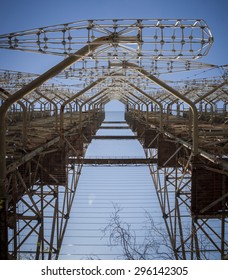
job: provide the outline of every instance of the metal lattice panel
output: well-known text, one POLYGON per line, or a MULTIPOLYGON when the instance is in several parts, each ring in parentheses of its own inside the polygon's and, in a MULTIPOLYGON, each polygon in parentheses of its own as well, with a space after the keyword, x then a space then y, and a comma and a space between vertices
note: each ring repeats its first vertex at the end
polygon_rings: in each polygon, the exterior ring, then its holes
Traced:
POLYGON ((213 41, 213 37, 209 28, 203 20, 156 19, 140 20, 127 20, 117 19, 115 20, 95 20, 81 21, 59 25, 50 26, 18 32, 14 32, 0 36, 0 47, 5 48, 31 51, 61 55, 69 55, 75 52, 84 45, 89 43, 102 36, 113 36, 113 42, 110 46, 106 46, 92 55, 96 59, 108 60, 117 58, 121 60, 138 59, 139 57, 147 59, 165 57, 171 58, 182 57, 196 58, 207 54, 210 47, 213 41), (122 41, 119 45, 115 40, 118 37, 122 37, 122 41), (135 42, 129 43, 129 37, 135 42))

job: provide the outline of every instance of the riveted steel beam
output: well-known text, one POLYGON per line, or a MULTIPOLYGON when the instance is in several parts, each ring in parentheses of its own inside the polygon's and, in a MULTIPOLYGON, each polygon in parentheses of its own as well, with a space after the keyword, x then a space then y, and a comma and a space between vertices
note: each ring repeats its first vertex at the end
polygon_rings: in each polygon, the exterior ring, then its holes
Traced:
POLYGON ((163 122, 162 118, 163 108, 162 103, 161 103, 154 98, 148 94, 146 93, 142 90, 133 84, 132 83, 128 83, 130 86, 139 92, 143 95, 145 96, 154 103, 158 105, 160 109, 160 130, 163 131, 163 122))
POLYGON ((88 91, 103 81, 106 78, 101 78, 92 83, 88 86, 82 90, 78 92, 69 98, 61 105, 60 112, 60 132, 61 136, 63 134, 64 120, 64 110, 65 106, 82 95, 86 92, 88 91))
POLYGON ((124 62, 123 67, 127 68, 131 68, 133 69, 144 76, 151 81, 167 91, 180 100, 181 100, 185 103, 191 108, 192 114, 192 123, 193 127, 192 138, 193 142, 192 149, 193 154, 196 155, 198 154, 198 112, 196 107, 194 103, 188 98, 161 80, 156 77, 145 70, 132 63, 124 62))
POLYGON ((105 93, 106 95, 105 91, 107 91, 107 89, 103 89, 103 90, 99 92, 82 103, 79 107, 79 127, 81 130, 82 126, 82 107, 86 104, 90 102, 92 100, 100 95, 105 93))

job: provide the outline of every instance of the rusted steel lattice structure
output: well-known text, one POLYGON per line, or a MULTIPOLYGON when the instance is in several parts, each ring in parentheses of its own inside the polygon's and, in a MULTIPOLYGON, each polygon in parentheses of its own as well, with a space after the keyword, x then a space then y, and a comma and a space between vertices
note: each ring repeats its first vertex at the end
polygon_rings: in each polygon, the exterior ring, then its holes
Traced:
MULTIPOLYGON (((41 75, 5 70, 0 70, 0 94, 1 98, 0 119, 0 225, 1 232, 0 249, 1 259, 15 259, 31 256, 36 259, 58 259, 83 162, 88 163, 83 158, 87 147, 104 119, 104 107, 110 100, 117 99, 126 105, 126 120, 145 149, 146 159, 138 161, 144 164, 148 164, 161 208, 172 248, 176 259, 205 259, 209 258, 226 259, 228 255, 227 217, 228 213, 228 162, 228 140, 227 113, 228 99, 227 68, 200 62, 196 60, 207 55, 213 42, 211 31, 203 20, 172 19, 116 20, 87 20, 0 35, 0 48, 14 50, 36 52, 42 54, 60 55, 64 57, 62 61, 41 75), (186 78, 191 71, 208 74, 203 76, 194 75, 194 79, 186 78)), ((122 159, 122 163, 135 164, 137 160, 131 161, 122 159)), ((113 160, 108 163, 121 164, 121 159, 113 160)), ((97 159, 95 164, 101 164, 105 161, 97 159)))

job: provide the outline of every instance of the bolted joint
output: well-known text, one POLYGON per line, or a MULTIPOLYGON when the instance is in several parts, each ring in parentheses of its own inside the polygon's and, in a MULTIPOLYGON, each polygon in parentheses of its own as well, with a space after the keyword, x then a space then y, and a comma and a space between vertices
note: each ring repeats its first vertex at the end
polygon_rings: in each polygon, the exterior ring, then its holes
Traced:
POLYGON ((64 216, 65 219, 68 220, 70 218, 69 213, 66 213, 64 216))
POLYGON ((181 193, 180 194, 180 190, 177 190, 176 193, 176 197, 179 198, 181 193))
POLYGON ((118 41, 119 37, 117 32, 114 32, 109 36, 112 41, 112 43, 118 43, 118 41))
POLYGON ((42 217, 37 215, 36 218, 38 224, 41 224, 42 220, 42 217))
POLYGON ((165 211, 162 216, 164 218, 162 219, 167 219, 169 217, 167 213, 166 215, 165 211))

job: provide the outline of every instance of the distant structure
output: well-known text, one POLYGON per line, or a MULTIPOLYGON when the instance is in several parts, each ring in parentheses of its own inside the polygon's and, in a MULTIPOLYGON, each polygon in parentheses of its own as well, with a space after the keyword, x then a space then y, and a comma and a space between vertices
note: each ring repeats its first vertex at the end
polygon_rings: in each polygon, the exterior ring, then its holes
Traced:
POLYGON ((176 259, 204 259, 210 257, 227 260, 228 252, 228 118, 227 108, 228 101, 227 68, 204 63, 197 60, 207 55, 213 43, 213 38, 210 30, 204 20, 172 19, 114 19, 112 20, 86 20, 0 35, 0 48, 18 51, 24 51, 64 56, 62 61, 41 75, 8 70, 0 70, 0 231, 0 259, 18 259, 18 254, 24 254, 25 258, 42 259, 58 259, 80 175, 83 164, 147 164, 150 170, 173 251, 176 259), (126 120, 145 149, 146 159, 84 159, 85 150, 93 138, 104 119, 104 105, 114 99, 121 101, 125 106, 126 110, 125 114, 126 120), (194 71, 194 79, 185 77, 194 71), (200 72, 206 75, 196 75, 200 72))

